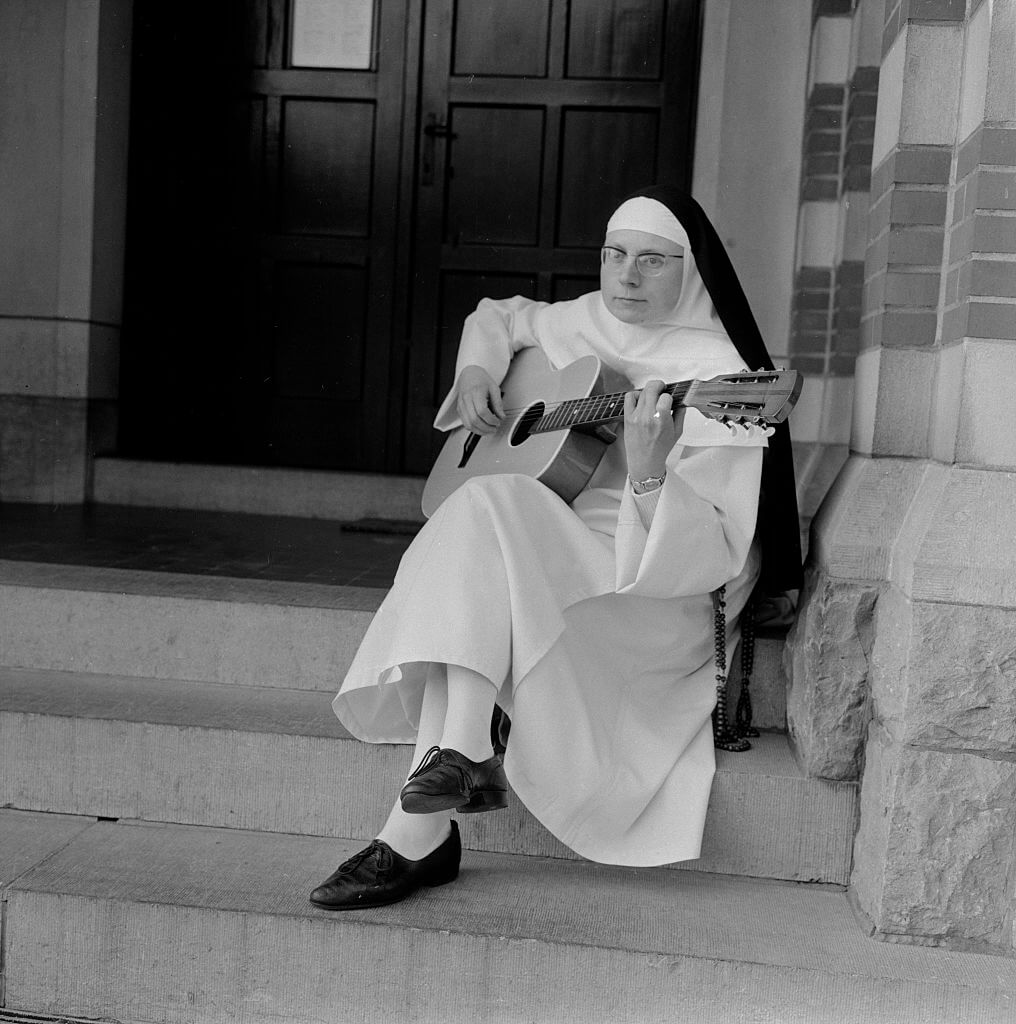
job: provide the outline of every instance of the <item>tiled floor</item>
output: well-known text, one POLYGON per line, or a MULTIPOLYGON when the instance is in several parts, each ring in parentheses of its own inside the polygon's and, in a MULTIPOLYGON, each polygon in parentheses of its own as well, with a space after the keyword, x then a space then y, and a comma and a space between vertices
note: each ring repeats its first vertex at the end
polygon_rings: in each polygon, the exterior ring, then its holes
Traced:
POLYGON ((171 510, 108 505, 76 507, 0 504, 0 559, 308 582, 350 586, 389 587, 400 558, 412 537, 406 534, 352 531, 339 522, 221 512, 171 510))

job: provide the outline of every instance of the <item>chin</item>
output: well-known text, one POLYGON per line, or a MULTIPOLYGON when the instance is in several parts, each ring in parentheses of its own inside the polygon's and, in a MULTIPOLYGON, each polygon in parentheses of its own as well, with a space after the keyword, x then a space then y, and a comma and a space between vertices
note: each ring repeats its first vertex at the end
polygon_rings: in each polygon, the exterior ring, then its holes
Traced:
POLYGON ((614 317, 620 321, 631 324, 641 323, 645 318, 648 311, 640 305, 629 306, 622 303, 613 302, 607 307, 614 317))

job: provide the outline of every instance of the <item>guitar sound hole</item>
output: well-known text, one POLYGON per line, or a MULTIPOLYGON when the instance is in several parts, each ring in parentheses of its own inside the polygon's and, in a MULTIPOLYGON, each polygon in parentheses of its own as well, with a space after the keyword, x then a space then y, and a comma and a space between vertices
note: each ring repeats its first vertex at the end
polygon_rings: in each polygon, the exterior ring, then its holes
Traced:
POLYGON ((544 403, 536 403, 525 411, 513 430, 510 439, 510 445, 514 447, 521 445, 529 438, 532 428, 539 419, 543 416, 545 408, 544 403))

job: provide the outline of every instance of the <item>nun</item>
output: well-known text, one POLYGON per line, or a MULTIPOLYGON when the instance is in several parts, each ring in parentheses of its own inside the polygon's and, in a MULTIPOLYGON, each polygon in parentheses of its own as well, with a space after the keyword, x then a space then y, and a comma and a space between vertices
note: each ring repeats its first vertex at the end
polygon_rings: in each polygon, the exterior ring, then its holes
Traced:
POLYGON ((712 225, 692 197, 672 186, 653 186, 626 199, 608 219, 601 254, 600 289, 574 300, 547 304, 520 297, 483 301, 464 324, 453 387, 439 411, 434 426, 491 433, 505 415, 499 386, 515 353, 536 345, 555 369, 591 353, 630 382, 621 427, 584 489, 570 504, 535 479, 514 473, 475 477, 448 496, 413 540, 332 705, 351 734, 370 743, 416 743, 407 779, 377 837, 311 892, 311 902, 330 911, 378 906, 457 878, 461 849, 455 814, 494 812, 516 798, 556 837, 586 859, 616 865, 659 865, 698 858, 714 768, 715 647, 736 645, 739 615, 757 585, 773 592, 799 587, 802 555, 787 427, 732 431, 692 409, 675 409, 663 383, 773 367, 742 290, 712 225), (496 704, 511 718, 504 755, 493 750, 490 724, 496 704), (714 644, 714 594, 724 587, 725 631, 714 644))

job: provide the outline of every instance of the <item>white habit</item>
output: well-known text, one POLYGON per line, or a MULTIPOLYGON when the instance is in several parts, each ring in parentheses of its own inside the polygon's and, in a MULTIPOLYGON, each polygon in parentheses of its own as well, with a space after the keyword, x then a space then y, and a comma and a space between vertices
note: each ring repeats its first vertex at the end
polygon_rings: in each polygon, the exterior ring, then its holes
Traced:
MULTIPOLYGON (((585 490, 570 506, 538 482, 516 474, 474 479, 447 498, 412 543, 332 706, 352 734, 371 742, 413 742, 429 663, 457 664, 481 673, 500 687, 499 702, 513 720, 504 766, 515 794, 552 833, 585 858, 606 863, 651 866, 698 857, 714 765, 711 714, 715 701, 712 590, 727 584, 728 656, 736 639, 736 621, 758 574, 759 560, 754 538, 764 435, 730 431, 689 409, 662 488, 636 498, 627 480, 623 436, 611 445, 585 490)), ((685 270, 685 290, 668 324, 625 325, 607 312, 599 292, 551 305, 525 299, 485 300, 466 321, 456 371, 475 363, 501 381, 514 351, 537 344, 557 368, 591 352, 638 387, 655 378, 670 382, 745 370, 693 271, 685 270)), ((451 395, 435 420, 440 430, 459 425, 451 395)))

